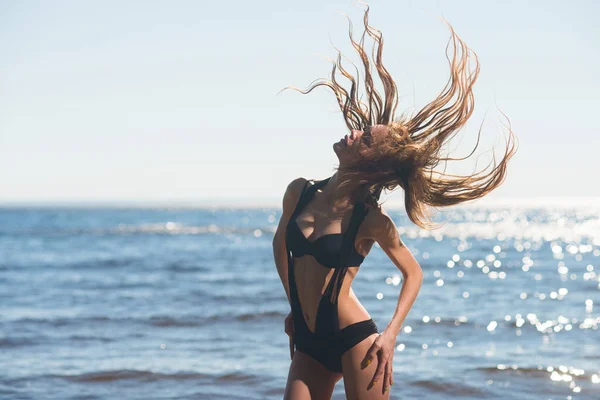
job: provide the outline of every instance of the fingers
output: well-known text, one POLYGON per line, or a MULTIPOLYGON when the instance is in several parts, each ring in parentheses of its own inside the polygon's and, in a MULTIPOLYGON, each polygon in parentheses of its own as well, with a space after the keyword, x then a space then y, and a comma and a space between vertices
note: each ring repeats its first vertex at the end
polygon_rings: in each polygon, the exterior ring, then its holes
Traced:
POLYGON ((387 361, 381 352, 379 352, 378 354, 377 352, 378 359, 378 363, 376 371, 370 383, 367 388, 367 390, 369 390, 379 381, 383 374, 387 361))
POLYGON ((388 364, 390 363, 386 363, 385 367, 384 368, 382 383, 381 390, 383 395, 388 389, 389 387, 388 364))
POLYGON ((387 392, 392 384, 393 380, 393 373, 392 368, 393 364, 391 356, 387 361, 386 363, 384 380, 383 381, 382 393, 383 393, 387 392))
POLYGON ((394 356, 390 357, 389 364, 390 371, 389 375, 390 381, 390 386, 392 386, 394 385, 393 368, 393 357, 394 356))
POLYGON ((381 348, 380 344, 378 343, 376 339, 369 350, 366 354, 364 358, 361 362, 361 369, 363 369, 367 367, 372 361, 376 356, 378 352, 381 348))

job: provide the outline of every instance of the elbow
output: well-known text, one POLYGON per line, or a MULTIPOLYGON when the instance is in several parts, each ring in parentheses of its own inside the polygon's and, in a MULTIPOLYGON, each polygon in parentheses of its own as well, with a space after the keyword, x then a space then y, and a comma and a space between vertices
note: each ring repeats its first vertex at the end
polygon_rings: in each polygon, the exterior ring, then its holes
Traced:
POLYGON ((422 269, 418 263, 414 268, 410 268, 407 272, 406 269, 403 274, 404 279, 418 280, 422 282, 424 275, 422 269))
POLYGON ((417 267, 413 275, 421 281, 422 281, 424 276, 421 266, 417 264, 417 267))
POLYGON ((416 275, 419 280, 419 282, 423 282, 424 275, 422 271, 423 270, 419 270, 419 273, 416 275))

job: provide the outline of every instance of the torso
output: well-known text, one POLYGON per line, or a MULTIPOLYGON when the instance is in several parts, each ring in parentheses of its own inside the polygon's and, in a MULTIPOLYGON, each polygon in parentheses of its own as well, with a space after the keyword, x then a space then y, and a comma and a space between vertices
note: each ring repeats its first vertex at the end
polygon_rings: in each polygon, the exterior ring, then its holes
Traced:
MULTIPOLYGON (((341 241, 343 234, 348 230, 354 210, 352 207, 344 211, 333 213, 329 210, 323 211, 327 205, 321 196, 322 192, 318 189, 297 215, 293 215, 288 224, 288 229, 297 229, 297 232, 290 232, 295 241, 307 241, 320 247, 319 253, 333 252, 336 248, 336 244, 341 241)), ((323 265, 311 254, 305 254, 295 258, 295 279, 305 320, 311 331, 315 331, 315 318, 320 299, 335 269, 323 265)), ((339 325, 341 329, 353 323, 371 318, 359 301, 351 287, 352 282, 360 267, 352 265, 348 269, 339 294, 338 301, 339 325)), ((367 227, 363 220, 358 229, 354 242, 354 251, 359 258, 366 257, 374 243, 372 239, 365 237, 367 227)), ((305 243, 301 247, 309 248, 310 244, 305 243)), ((308 183, 307 191, 312 184, 308 183)))

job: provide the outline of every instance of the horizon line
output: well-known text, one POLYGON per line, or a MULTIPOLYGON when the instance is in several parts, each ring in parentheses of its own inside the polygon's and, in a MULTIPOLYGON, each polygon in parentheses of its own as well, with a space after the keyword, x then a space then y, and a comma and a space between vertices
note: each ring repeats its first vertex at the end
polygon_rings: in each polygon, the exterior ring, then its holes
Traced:
MULTIPOLYGON (((14 208, 35 207, 46 208, 50 207, 65 208, 93 208, 97 207, 108 208, 150 208, 154 207, 185 208, 281 208, 281 200, 270 198, 248 198, 239 200, 228 198, 210 198, 208 199, 149 199, 145 200, 135 199, 83 199, 11 200, 0 200, 0 208, 14 208)), ((451 207, 538 207, 561 206, 577 207, 582 206, 593 206, 600 207, 600 196, 538 196, 540 197, 483 198, 456 205, 451 207)), ((403 201, 387 199, 382 202, 385 207, 391 209, 404 207, 403 201)), ((443 209, 448 207, 439 207, 443 209)))

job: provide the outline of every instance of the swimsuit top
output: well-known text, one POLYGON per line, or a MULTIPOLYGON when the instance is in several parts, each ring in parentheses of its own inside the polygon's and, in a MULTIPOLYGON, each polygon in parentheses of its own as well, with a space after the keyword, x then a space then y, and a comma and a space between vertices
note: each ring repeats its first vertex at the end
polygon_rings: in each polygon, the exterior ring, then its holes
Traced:
POLYGON ((305 186, 299 199, 295 209, 288 223, 286 231, 286 242, 289 250, 293 256, 300 257, 306 254, 311 254, 322 265, 328 268, 342 268, 352 266, 360 266, 365 257, 356 251, 354 244, 358 227, 368 212, 368 208, 361 202, 356 203, 353 208, 350 223, 345 233, 340 233, 326 234, 311 242, 305 237, 298 225, 296 219, 299 214, 302 210, 310 201, 316 190, 324 186, 331 178, 331 177, 307 187, 305 186))

